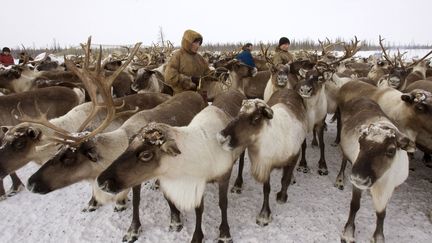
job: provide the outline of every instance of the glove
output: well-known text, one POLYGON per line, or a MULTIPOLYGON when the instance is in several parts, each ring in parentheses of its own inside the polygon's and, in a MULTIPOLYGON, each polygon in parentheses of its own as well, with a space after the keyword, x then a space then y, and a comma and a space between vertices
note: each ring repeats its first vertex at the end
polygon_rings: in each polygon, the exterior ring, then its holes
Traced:
POLYGON ((191 81, 189 80, 183 80, 182 84, 182 88, 185 90, 191 90, 196 91, 197 89, 197 85, 191 81))

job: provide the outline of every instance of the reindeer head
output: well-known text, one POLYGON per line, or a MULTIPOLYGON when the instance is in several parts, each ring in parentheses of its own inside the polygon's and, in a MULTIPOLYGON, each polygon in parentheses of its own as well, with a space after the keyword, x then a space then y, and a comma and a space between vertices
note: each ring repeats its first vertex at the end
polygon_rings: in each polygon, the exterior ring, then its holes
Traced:
POLYGON ((145 90, 145 89, 149 88, 150 84, 150 80, 155 72, 156 71, 149 70, 145 68, 140 68, 137 72, 136 79, 135 77, 134 81, 131 86, 131 89, 137 92, 141 90, 145 90))
POLYGON ((287 85, 289 80, 288 76, 290 72, 290 67, 289 65, 285 65, 279 64, 281 65, 268 65, 270 66, 270 70, 272 74, 271 78, 272 82, 276 87, 283 88, 287 85))
POLYGON ((2 175, 7 175, 16 170, 20 168, 28 162, 28 158, 30 154, 36 153, 35 149, 34 149, 39 142, 42 135, 42 129, 37 124, 33 125, 28 123, 23 123, 13 127, 7 127, 3 126, 2 129, 5 134, 2 139, 0 150, 0 178, 2 178, 2 175))
POLYGON ((233 120, 219 133, 217 135, 218 142, 222 145, 224 149, 228 151, 233 150, 238 147, 245 147, 254 142, 262 127, 269 120, 273 118, 273 111, 263 100, 257 99, 252 99, 250 100, 246 100, 244 101, 237 117, 233 120))
POLYGON ((326 72, 322 72, 317 69, 312 69, 314 70, 305 71, 305 73, 302 69, 301 74, 305 76, 304 77, 303 80, 299 81, 295 86, 294 88, 298 94, 304 98, 310 98, 314 96, 320 92, 326 79, 326 76, 328 79, 329 75, 330 74, 326 72))
POLYGON ((432 95, 430 92, 420 89, 415 89, 410 92, 402 94, 401 98, 405 103, 415 114, 413 117, 412 124, 415 124, 416 127, 424 130, 428 132, 428 133, 432 133, 432 95))
POLYGON ((391 168, 393 164, 399 162, 399 160, 408 159, 406 152, 413 152, 415 148, 415 144, 404 135, 399 132, 395 126, 387 122, 378 122, 367 125, 363 125, 359 131, 360 135, 359 139, 360 151, 356 160, 353 164, 352 172, 350 179, 354 186, 360 189, 369 189, 378 180, 391 168))
POLYGON ((170 128, 168 125, 157 123, 150 123, 141 129, 138 133, 132 140, 126 151, 121 155, 103 172, 98 176, 97 181, 100 188, 105 191, 111 193, 116 193, 130 187, 137 185, 144 181, 158 176, 160 172, 161 160, 166 156, 176 156, 182 154, 170 132, 170 128))
POLYGON ((36 172, 28 179, 28 188, 31 192, 43 194, 68 186, 85 179, 95 178, 102 168, 96 170, 95 167, 103 167, 98 164, 99 160, 99 155, 97 152, 96 143, 92 138, 76 146, 64 145, 60 147, 55 155, 50 159, 36 172))

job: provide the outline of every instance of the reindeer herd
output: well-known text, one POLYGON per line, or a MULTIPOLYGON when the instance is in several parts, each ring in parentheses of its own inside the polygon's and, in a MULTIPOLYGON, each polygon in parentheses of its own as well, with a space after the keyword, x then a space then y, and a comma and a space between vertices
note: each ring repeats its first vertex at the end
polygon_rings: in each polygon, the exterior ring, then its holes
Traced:
POLYGON ((274 65, 267 48, 262 45, 260 53, 256 56, 258 71, 237 61, 231 54, 204 53, 214 72, 201 78, 198 92, 188 91, 172 96, 173 90, 163 81, 164 65, 172 50, 144 50, 137 44, 123 56, 109 56, 104 59, 101 47, 97 53, 90 49, 91 39, 83 46, 84 56, 66 57, 63 64, 54 63, 46 57, 32 63, 26 62, 0 71, 0 85, 5 95, 0 96, 1 141, 0 154, 0 201, 18 193, 25 186, 15 172, 32 160, 42 166, 28 179, 27 189, 33 193, 46 194, 85 180, 91 183, 92 197, 83 211, 91 212, 108 203, 115 203, 115 211, 125 211, 129 193, 132 188, 132 222, 122 241, 133 242, 138 239, 141 228, 139 208, 142 184, 153 179, 169 205, 171 219, 169 225, 170 231, 182 231, 181 211, 195 209, 196 223, 191 242, 203 242, 202 218, 204 209, 203 197, 208 183, 217 183, 221 218, 218 242, 233 242, 227 217, 229 182, 234 164, 239 158, 238 175, 230 192, 241 194, 243 187, 243 171, 246 153, 249 159, 251 172, 254 179, 263 185, 263 204, 256 217, 256 223, 261 226, 270 225, 274 217, 270 209, 270 180, 273 169, 282 169, 281 186, 275 200, 281 204, 287 203, 289 185, 295 183, 294 170, 308 174, 310 169, 306 160, 306 136, 313 134, 312 144, 319 146, 318 174, 324 177, 329 174, 325 156, 324 134, 327 114, 334 114, 338 132, 333 146, 340 146, 342 153, 341 168, 334 184, 340 190, 345 189, 345 171, 348 160, 353 166, 348 180, 353 184, 349 215, 341 235, 341 242, 355 242, 355 220, 363 190, 370 192, 377 219, 372 242, 384 242, 384 221, 387 205, 395 189, 407 179, 410 161, 416 148, 424 152, 424 162, 431 167, 432 138, 432 69, 427 58, 432 52, 417 60, 405 60, 400 52, 391 57, 379 38, 383 58, 372 57, 368 59, 354 57, 360 48, 357 38, 349 43, 321 43, 322 53, 301 51, 293 63, 274 65), (340 57, 329 50, 336 45, 343 45, 344 51, 340 57), (11 189, 6 192, 2 180, 8 176, 12 179, 11 189))

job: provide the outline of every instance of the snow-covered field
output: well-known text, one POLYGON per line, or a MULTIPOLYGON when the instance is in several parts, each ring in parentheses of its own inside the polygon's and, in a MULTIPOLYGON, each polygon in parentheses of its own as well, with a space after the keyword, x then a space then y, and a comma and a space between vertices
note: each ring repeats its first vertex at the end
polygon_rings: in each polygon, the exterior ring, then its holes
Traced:
MULTIPOLYGON (((244 190, 242 194, 229 193, 228 217, 234 242, 340 242, 340 235, 348 216, 351 193, 351 184, 346 180, 346 189, 342 192, 333 186, 341 160, 339 148, 330 146, 335 136, 335 124, 330 124, 325 136, 326 145, 326 157, 330 172, 328 176, 319 176, 317 172, 317 163, 319 156, 319 148, 308 147, 307 158, 312 172, 305 174, 295 171, 297 183, 288 188, 288 202, 282 205, 276 203, 275 196, 280 187, 281 171, 272 172, 270 204, 274 220, 266 227, 260 227, 254 222, 262 204, 262 187, 250 176, 248 160, 246 161, 244 190)), ((132 213, 131 202, 128 202, 128 209, 122 212, 113 212, 113 205, 107 205, 92 213, 81 212, 90 197, 90 188, 89 183, 83 182, 46 195, 33 194, 25 190, 17 195, 0 202, 0 242, 120 242, 130 223, 132 213)), ((432 225, 427 216, 432 207, 432 183, 428 180, 432 178, 432 169, 425 167, 421 161, 421 153, 416 153, 416 158, 411 165, 414 169, 405 183, 396 190, 388 206, 384 229, 387 242, 432 242, 432 225)), ((141 212, 142 232, 137 242, 190 242, 193 233, 195 222, 194 211, 182 212, 184 227, 180 233, 168 232, 169 218, 169 208, 160 191, 153 191, 146 186, 142 188, 141 212)), ((203 218, 203 229, 205 236, 205 242, 214 242, 218 237, 220 218, 216 185, 208 185, 205 197, 205 208, 203 218)), ((356 242, 368 242, 375 230, 375 215, 369 194, 364 192, 356 222, 356 242)), ((31 164, 17 172, 24 181, 37 169, 36 165, 31 164)), ((233 184, 237 170, 237 164, 232 172, 231 185, 233 184)), ((4 186, 9 187, 10 183, 7 178, 4 186)), ((347 167, 348 176, 351 167, 347 167)))

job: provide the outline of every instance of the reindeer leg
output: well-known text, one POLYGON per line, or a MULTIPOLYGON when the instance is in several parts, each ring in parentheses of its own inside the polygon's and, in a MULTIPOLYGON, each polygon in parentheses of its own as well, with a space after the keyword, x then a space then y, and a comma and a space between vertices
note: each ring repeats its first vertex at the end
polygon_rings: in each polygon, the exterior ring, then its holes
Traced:
POLYGON ((431 154, 427 153, 424 153, 423 157, 423 161, 427 167, 432 168, 432 161, 431 154))
POLYGON ((355 231, 355 218, 356 214, 360 207, 360 202, 362 191, 354 186, 353 187, 352 198, 350 206, 350 211, 348 220, 346 224, 342 233, 341 242, 344 243, 354 243, 355 241, 354 235, 355 231))
POLYGON ((82 209, 82 212, 92 212, 99 208, 101 206, 97 201, 94 195, 93 194, 90 200, 89 199, 88 206, 86 208, 82 209))
POLYGON ((92 196, 89 202, 88 201, 88 206, 86 208, 82 209, 82 212, 92 212, 99 208, 101 205, 97 200, 96 198, 98 193, 97 190, 101 190, 96 186, 95 187, 95 183, 93 183, 92 188, 92 196))
POLYGON ((375 243, 384 243, 385 241, 383 230, 384 221, 386 214, 386 209, 385 209, 381 212, 376 212, 377 217, 377 221, 376 228, 374 233, 373 238, 371 241, 375 243))
POLYGON ((182 222, 181 221, 180 212, 172 202, 165 196, 165 198, 167 201, 170 208, 171 219, 170 222, 169 231, 172 232, 179 232, 182 230, 183 226, 182 222))
POLYGON ((12 181, 12 185, 10 189, 6 194, 9 198, 10 197, 15 195, 24 188, 24 185, 19 178, 15 172, 14 172, 10 174, 10 176, 12 181))
POLYGON ((317 135, 316 132, 316 127, 314 127, 313 130, 313 138, 311 144, 313 147, 318 146, 317 136, 315 135, 317 135))
POLYGON ((204 201, 202 198, 200 206, 199 205, 196 209, 195 207, 196 221, 196 225, 192 240, 191 239, 191 243, 199 243, 203 242, 204 235, 203 234, 201 225, 202 223, 202 216, 204 208, 204 201))
POLYGON ((5 200, 7 197, 5 192, 3 183, 3 179, 0 179, 0 201, 5 200))
POLYGON ((339 145, 340 141, 341 127, 342 125, 340 111, 339 107, 338 107, 334 115, 336 117, 337 125, 336 123, 337 127, 337 132, 335 140, 335 141, 330 145, 335 147, 335 146, 339 145))
POLYGON ((228 222, 227 216, 227 212, 228 200, 227 195, 229 183, 229 179, 231 174, 231 171, 220 180, 219 181, 219 205, 221 212, 221 223, 219 228, 220 232, 218 243, 233 243, 232 238, 230 234, 230 228, 228 222))
POLYGON ((305 173, 308 173, 310 170, 307 165, 305 154, 307 145, 306 143, 306 139, 305 139, 302 145, 302 150, 301 159, 298 166, 297 171, 305 173))
POLYGON ((127 204, 128 198, 128 196, 129 190, 124 190, 115 196, 115 201, 116 199, 114 210, 114 212, 119 212, 124 211, 127 207, 126 202, 127 204))
POLYGON ((334 186, 341 190, 345 189, 344 188, 344 174, 347 162, 347 159, 344 157, 343 157, 340 170, 336 179, 334 186))
POLYGON ((321 125, 319 129, 319 136, 320 154, 320 159, 318 163, 319 167, 318 172, 319 175, 328 175, 328 171, 325 159, 325 153, 324 134, 324 126, 325 120, 323 120, 321 125))
POLYGON ((139 215, 140 194, 141 190, 141 184, 137 185, 132 188, 133 196, 133 203, 132 201, 133 209, 133 216, 132 221, 127 233, 123 238, 122 241, 130 243, 136 241, 140 232, 141 226, 139 215))
POLYGON ((239 158, 238 175, 235 181, 234 185, 231 189, 231 192, 234 193, 240 194, 242 191, 243 178, 242 176, 244 164, 245 151, 243 151, 240 156, 239 158))
POLYGON ((288 197, 287 190, 291 181, 291 180, 293 173, 294 168, 296 164, 296 162, 299 156, 299 154, 297 154, 294 159, 293 161, 289 161, 287 165, 283 168, 283 175, 281 181, 281 190, 277 193, 276 197, 276 201, 281 204, 286 203, 288 197), (294 163, 291 162, 295 161, 294 162, 294 163))
POLYGON ((261 226, 266 226, 272 221, 271 212, 269 205, 269 196, 271 188, 270 187, 270 178, 268 178, 268 179, 263 185, 263 190, 264 196, 263 205, 260 213, 257 217, 256 219, 256 223, 261 226))

